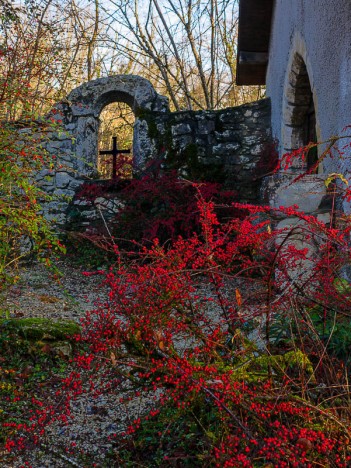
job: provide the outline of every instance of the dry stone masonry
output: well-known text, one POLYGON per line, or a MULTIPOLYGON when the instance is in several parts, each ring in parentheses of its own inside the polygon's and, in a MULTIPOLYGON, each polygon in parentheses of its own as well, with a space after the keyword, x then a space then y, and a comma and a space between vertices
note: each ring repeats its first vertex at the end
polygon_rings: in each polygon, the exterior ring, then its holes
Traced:
POLYGON ((48 116, 58 122, 58 130, 46 135, 45 145, 48 152, 54 156, 55 166, 53 172, 46 169, 37 174, 37 181, 42 188, 52 196, 52 200, 44 206, 47 218, 55 220, 58 225, 65 225, 67 218, 67 213, 72 210, 72 206, 78 206, 84 214, 86 224, 99 215, 97 211, 105 208, 110 212, 118 208, 118 201, 99 199, 99 208, 84 201, 75 199, 76 192, 83 182, 90 180, 98 180, 97 165, 99 118, 101 112, 105 106, 113 102, 123 102, 129 105, 135 114, 135 121, 133 143, 133 162, 135 174, 143 173, 153 161, 160 161, 161 165, 176 168, 182 176, 191 178, 224 182, 228 188, 236 190, 241 201, 258 202, 260 181, 264 171, 265 158, 269 157, 271 148, 270 113, 270 100, 264 100, 238 107, 215 111, 196 111, 170 112, 167 99, 156 92, 148 80, 135 75, 116 75, 95 80, 84 84, 72 91, 67 98, 56 105, 48 116))
POLYGON ((165 164, 176 168, 186 177, 197 180, 222 181, 229 188, 237 191, 241 201, 258 202, 259 195, 258 191, 262 174, 260 170, 265 164, 265 158, 270 157, 272 146, 270 127, 270 105, 269 100, 262 100, 257 102, 223 110, 209 111, 190 111, 151 115, 145 118, 148 124, 154 146, 161 154, 163 147, 165 152, 165 164))
MULTIPOLYGON (((83 182, 98 178, 97 165, 99 117, 103 108, 111 102, 125 102, 132 108, 136 118, 134 133, 134 163, 137 171, 142 165, 143 161, 147 161, 153 156, 152 147, 146 128, 137 117, 143 112, 168 112, 168 99, 157 94, 149 81, 138 76, 130 75, 119 75, 98 79, 84 84, 72 91, 67 98, 56 105, 48 116, 59 123, 59 131, 45 135, 46 149, 55 159, 55 171, 44 170, 36 176, 40 186, 52 196, 52 201, 44 206, 47 218, 55 220, 59 225, 64 225, 75 194, 83 182)), ((84 214, 88 219, 96 216, 95 211, 87 202, 76 202, 80 204, 86 203, 88 208, 84 214)))

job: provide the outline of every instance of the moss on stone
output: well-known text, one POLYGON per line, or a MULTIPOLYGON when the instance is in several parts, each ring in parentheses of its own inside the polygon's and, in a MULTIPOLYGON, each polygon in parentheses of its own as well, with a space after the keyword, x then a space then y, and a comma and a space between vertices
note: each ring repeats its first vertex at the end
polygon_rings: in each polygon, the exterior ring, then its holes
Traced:
POLYGON ((166 162, 168 168, 185 172, 187 177, 191 180, 198 181, 218 182, 219 183, 224 181, 225 177, 223 168, 223 164, 213 164, 201 162, 198 153, 198 146, 194 143, 190 143, 182 150, 168 150, 166 162))
POLYGON ((39 340, 46 341, 59 341, 66 340, 73 337, 75 335, 80 333, 80 326, 75 322, 71 320, 62 320, 56 321, 45 318, 19 318, 21 319, 12 318, 10 319, 0 319, 0 328, 7 329, 18 333, 18 335, 26 339, 35 341, 39 340))
POLYGON ((271 374, 281 376, 287 373, 289 374, 294 373, 298 374, 303 372, 308 376, 313 378, 314 373, 312 364, 308 357, 300 350, 294 350, 281 355, 266 355, 256 356, 252 355, 250 359, 248 356, 235 364, 233 374, 233 378, 238 379, 242 379, 247 381, 254 382, 267 379, 271 374))
POLYGON ((151 139, 155 139, 159 138, 160 134, 157 128, 157 126, 154 120, 153 119, 149 119, 148 121, 147 119, 148 131, 148 135, 151 139))

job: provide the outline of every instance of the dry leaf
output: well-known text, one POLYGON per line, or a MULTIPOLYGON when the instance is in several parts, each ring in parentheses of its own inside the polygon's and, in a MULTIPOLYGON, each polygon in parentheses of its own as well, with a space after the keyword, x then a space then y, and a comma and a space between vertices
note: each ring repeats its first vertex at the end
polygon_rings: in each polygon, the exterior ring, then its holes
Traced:
POLYGON ((57 297, 46 295, 40 295, 39 298, 40 301, 46 303, 55 303, 59 302, 59 299, 57 297))
POLYGON ((112 351, 110 354, 111 362, 113 366, 116 366, 117 362, 116 356, 112 351))
POLYGON ((242 303, 242 297, 240 292, 237 288, 235 291, 236 300, 239 307, 241 307, 242 303))
POLYGON ((165 349, 164 343, 163 341, 159 341, 158 344, 159 349, 162 351, 166 350, 165 349))
POLYGON ((303 450, 307 452, 313 448, 313 446, 312 442, 308 439, 304 438, 301 438, 297 440, 297 445, 299 445, 303 450))

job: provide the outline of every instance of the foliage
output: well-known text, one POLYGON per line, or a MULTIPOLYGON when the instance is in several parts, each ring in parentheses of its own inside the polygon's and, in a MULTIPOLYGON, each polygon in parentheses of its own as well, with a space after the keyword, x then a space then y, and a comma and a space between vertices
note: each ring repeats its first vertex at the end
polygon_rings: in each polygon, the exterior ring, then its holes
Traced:
POLYGON ((92 79, 93 75, 92 71, 93 65, 95 78, 101 61, 95 53, 94 59, 91 52, 95 49, 94 26, 98 19, 84 0, 80 5, 70 0, 57 1, 53 0, 31 0, 13 5, 5 0, 0 6, 0 120, 16 120, 41 115, 50 110, 53 104, 67 95, 70 90, 86 79, 92 79))
MULTIPOLYGON (((29 427, 35 415, 39 415, 40 408, 46 400, 47 406, 42 414, 45 424, 50 420, 50 412, 45 413, 54 394, 53 389, 64 376, 68 367, 68 356, 60 351, 63 347, 63 343, 67 343, 66 331, 72 331, 69 324, 62 323, 59 339, 65 338, 65 342, 57 342, 52 337, 48 340, 42 333, 40 338, 32 336, 22 336, 18 334, 18 326, 15 319, 9 320, 2 319, 0 325, 0 347, 1 351, 0 362, 0 398, 1 402, 0 413, 0 446, 5 443, 7 438, 12 435, 29 427)), ((59 326, 53 322, 46 321, 45 326, 51 333, 53 328, 58 331, 59 326)), ((31 319, 38 324, 42 319, 31 319)))
POLYGON ((161 2, 154 0, 112 0, 104 3, 101 8, 108 13, 108 29, 114 49, 114 57, 123 57, 128 72, 138 73, 150 80, 161 94, 168 96, 171 108, 177 111, 196 109, 215 109, 228 107, 259 99, 264 95, 264 87, 240 87, 235 85, 236 61, 236 44, 238 32, 238 2, 234 0, 199 0, 195 1, 175 0, 165 0, 161 2))
POLYGON ((116 432, 108 436, 109 449, 96 453, 79 444, 79 437, 69 449, 70 456, 87 466, 122 466, 281 467, 311 467, 316 466, 349 467, 351 460, 350 432, 351 427, 348 349, 343 344, 345 327, 349 323, 351 286, 339 275, 350 262, 349 236, 351 227, 344 219, 341 229, 332 222, 325 225, 315 217, 301 212, 298 207, 274 208, 233 203, 225 216, 216 210, 217 187, 180 182, 179 194, 174 195, 175 178, 169 174, 151 175, 137 182, 130 195, 135 215, 129 218, 130 229, 147 210, 141 205, 145 198, 152 205, 147 207, 154 229, 148 243, 126 252, 115 237, 91 240, 115 255, 115 264, 106 272, 100 271, 109 294, 82 321, 82 334, 76 338, 79 349, 72 363, 72 372, 60 380, 55 396, 59 406, 47 405, 37 397, 37 414, 28 423, 25 419, 5 425, 7 450, 27 450, 42 439, 50 422, 69 423, 74 416, 74 399, 86 392, 91 397, 113 398, 118 408, 127 408, 129 419, 116 420, 116 432), (165 205, 173 216, 173 231, 153 213, 165 205), (296 219, 294 225, 272 230, 273 221, 284 216, 296 219), (165 245, 157 238, 165 232, 173 239, 165 245), (190 211, 179 211, 182 207, 193 206, 190 211))
MULTIPOLYGON (((199 230, 186 238, 178 237, 166 248, 155 239, 151 247, 144 247, 133 261, 126 261, 115 243, 116 265, 106 275, 105 283, 109 288, 108 302, 88 313, 82 323, 83 334, 76 338, 87 350, 75 357, 76 370, 62 381, 58 399, 67 403, 90 387, 93 395, 124 393, 125 387, 133 389, 134 397, 127 394, 125 402, 137 397, 149 401, 149 408, 110 440, 114 448, 108 455, 108 466, 171 466, 175 463, 182 466, 239 466, 243 467, 286 466, 326 466, 347 467, 351 459, 351 450, 348 444, 350 416, 345 408, 349 397, 347 380, 341 361, 331 361, 320 339, 311 329, 311 306, 317 302, 341 315, 349 309, 348 286, 335 279, 335 273, 347 259, 338 253, 347 246, 347 234, 324 225, 311 216, 306 216, 294 208, 281 209, 284 213, 299 217, 311 246, 316 235, 320 241, 319 253, 302 283, 288 281, 292 271, 307 260, 308 248, 299 249, 290 242, 292 230, 272 231, 269 226, 272 209, 265 207, 234 205, 246 215, 220 222, 214 211, 214 203, 202 199, 201 188, 192 187, 198 192, 199 230), (295 317, 294 330, 283 348, 275 345, 272 329, 277 314, 295 317), (261 321, 264 333, 263 345, 254 340, 245 324, 253 320, 261 321), (333 384, 338 377, 341 391, 333 395, 333 384), (244 287, 256 276, 256 287, 244 287), (337 398, 340 409, 327 403, 337 398), (237 282, 240 276, 246 283, 237 282)), ((29 427, 21 425, 20 430, 36 441, 44 429, 40 420, 29 427)), ((7 447, 26 444, 25 439, 13 437, 7 440, 7 447)), ((100 462, 96 454, 85 453, 85 463, 100 462)), ((80 457, 73 447, 71 454, 80 457)))
POLYGON ((52 230, 49 223, 42 214, 41 202, 48 198, 35 182, 35 172, 51 165, 50 161, 42 147, 42 142, 38 137, 36 132, 44 127, 48 130, 53 128, 45 124, 38 125, 34 122, 28 122, 28 127, 23 129, 10 122, 1 124, 0 131, 0 279, 1 289, 8 282, 16 281, 17 277, 16 268, 18 261, 33 253, 38 253, 40 260, 50 263, 49 257, 52 252, 65 250, 52 230))
MULTIPOLYGON (((219 184, 204 182, 196 187, 193 183, 180 179, 175 171, 152 171, 138 179, 133 179, 127 185, 115 186, 118 191, 115 195, 121 202, 121 208, 114 218, 110 220, 109 227, 111 233, 119 242, 127 241, 149 246, 156 237, 162 243, 176 240, 178 236, 188 237, 194 232, 198 232, 200 227, 199 222, 201 215, 197 205, 197 196, 201 196, 206 201, 213 200, 217 202, 216 211, 221 219, 231 216, 238 211, 228 205, 229 201, 235 199, 235 192, 227 191, 219 184), (120 239, 119 232, 123 232, 123 239, 120 239)), ((103 187, 98 185, 90 184, 82 187, 77 196, 92 203, 97 198, 102 196, 108 186, 103 187)))

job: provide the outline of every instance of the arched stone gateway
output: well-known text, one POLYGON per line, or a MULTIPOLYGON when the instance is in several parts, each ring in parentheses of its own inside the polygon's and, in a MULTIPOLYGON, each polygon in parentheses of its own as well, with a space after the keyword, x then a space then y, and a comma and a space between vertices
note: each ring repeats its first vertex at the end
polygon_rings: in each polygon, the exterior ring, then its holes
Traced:
MULTIPOLYGON (((37 182, 40 187, 52 196, 52 200, 43 207, 46 217, 53 220, 60 225, 64 225, 67 220, 67 214, 72 205, 84 205, 84 202, 75 200, 76 193, 82 183, 89 179, 98 177, 97 167, 98 151, 99 116, 104 107, 113 102, 123 102, 130 106, 135 115, 133 150, 133 162, 135 171, 141 171, 151 159, 155 157, 158 149, 150 138, 148 125, 146 117, 154 113, 158 115, 168 115, 169 111, 167 98, 158 95, 149 81, 141 77, 133 75, 116 75, 99 79, 85 83, 75 89, 63 100, 55 105, 48 117, 60 123, 58 131, 43 136, 43 143, 56 162, 53 170, 46 169, 37 174, 37 182)), ((92 207, 87 205, 84 216, 92 220, 97 214, 92 207)))
POLYGON ((98 144, 99 116, 105 106, 114 102, 124 102, 130 106, 136 117, 134 132, 133 150, 134 156, 134 166, 136 170, 142 169, 146 162, 154 156, 151 142, 148 135, 148 127, 142 116, 146 112, 169 112, 167 97, 158 95, 149 81, 141 77, 133 75, 117 75, 98 79, 85 83, 72 91, 65 100, 55 106, 58 115, 62 115, 64 125, 74 139, 74 150, 76 159, 75 168, 80 175, 88 175, 96 171, 98 144))
MULTIPOLYGON (((320 130, 318 104, 318 90, 314 81, 313 72, 305 42, 302 36, 297 33, 292 39, 292 46, 285 74, 280 113, 281 123, 280 152, 282 156, 310 143, 320 141, 320 130)), ((324 220, 329 220, 328 207, 325 202, 326 187, 324 183, 323 168, 319 167, 316 173, 305 174, 303 178, 296 182, 292 183, 298 174, 313 168, 318 160, 318 148, 314 148, 307 156, 304 162, 301 157, 297 157, 286 172, 282 171, 264 180, 263 189, 264 197, 274 207, 298 205, 301 211, 310 214, 315 214, 324 220)))

